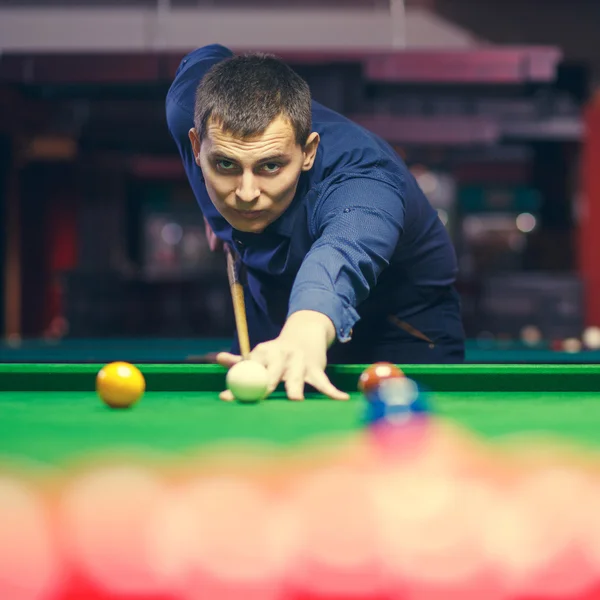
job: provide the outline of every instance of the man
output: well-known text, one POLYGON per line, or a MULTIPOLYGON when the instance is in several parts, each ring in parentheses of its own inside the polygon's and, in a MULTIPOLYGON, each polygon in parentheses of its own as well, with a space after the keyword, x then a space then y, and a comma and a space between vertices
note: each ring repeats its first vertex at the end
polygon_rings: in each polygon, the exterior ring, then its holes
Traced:
MULTIPOLYGON (((335 400, 349 397, 331 384, 325 374, 326 361, 338 363, 446 363, 463 361, 464 343, 459 301, 453 286, 457 269, 455 254, 445 228, 402 161, 387 143, 340 115, 312 101, 307 83, 275 57, 257 54, 236 57, 223 46, 215 45, 196 50, 183 59, 166 99, 168 125, 183 160, 187 175, 205 219, 212 249, 224 243, 234 250, 245 269, 245 296, 252 353, 251 358, 267 366, 271 391, 283 380, 290 400, 302 400, 306 382, 335 400)), ((222 353, 217 360, 227 368, 241 359, 236 354, 222 353)), ((226 391, 220 397, 232 399, 226 391)))

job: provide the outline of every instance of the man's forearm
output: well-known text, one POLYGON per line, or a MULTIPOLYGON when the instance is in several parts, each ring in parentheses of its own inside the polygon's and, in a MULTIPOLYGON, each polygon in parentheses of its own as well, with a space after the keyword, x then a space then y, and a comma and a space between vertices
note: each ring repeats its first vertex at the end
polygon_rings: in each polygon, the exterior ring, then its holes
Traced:
POLYGON ((334 324, 327 316, 319 312, 310 310, 301 310, 291 314, 288 318, 281 332, 280 337, 292 339, 309 336, 312 337, 318 337, 322 336, 323 342, 328 349, 335 339, 336 335, 334 324))

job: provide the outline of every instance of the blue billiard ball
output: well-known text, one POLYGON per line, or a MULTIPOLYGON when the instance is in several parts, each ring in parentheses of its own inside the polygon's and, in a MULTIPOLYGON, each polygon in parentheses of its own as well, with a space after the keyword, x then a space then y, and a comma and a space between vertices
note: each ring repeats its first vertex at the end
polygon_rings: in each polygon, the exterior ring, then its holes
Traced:
POLYGON ((414 380, 405 377, 396 379, 390 379, 383 382, 368 393, 365 412, 365 421, 370 424, 384 421, 392 425, 402 425, 409 422, 416 415, 423 415, 431 411, 425 393, 414 380))

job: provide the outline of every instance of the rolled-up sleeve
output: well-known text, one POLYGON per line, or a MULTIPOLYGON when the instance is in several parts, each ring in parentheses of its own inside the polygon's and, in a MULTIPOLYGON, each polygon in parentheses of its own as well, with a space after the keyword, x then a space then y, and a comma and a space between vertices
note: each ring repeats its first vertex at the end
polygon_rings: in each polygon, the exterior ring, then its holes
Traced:
POLYGON ((337 339, 341 342, 350 341, 352 328, 359 319, 357 308, 368 296, 383 269, 389 264, 403 230, 405 209, 402 186, 367 177, 355 177, 338 185, 317 205, 313 219, 313 229, 316 239, 305 258, 297 275, 291 292, 288 316, 300 310, 313 310, 329 316, 336 329, 337 339))

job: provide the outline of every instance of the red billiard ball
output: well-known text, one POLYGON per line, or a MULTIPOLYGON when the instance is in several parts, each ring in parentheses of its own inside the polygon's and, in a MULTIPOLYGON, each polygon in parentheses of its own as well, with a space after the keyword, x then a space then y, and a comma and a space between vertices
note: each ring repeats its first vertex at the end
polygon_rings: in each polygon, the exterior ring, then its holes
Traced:
POLYGON ((379 362, 371 365, 366 369, 363 372, 360 376, 358 384, 358 390, 364 394, 367 394, 377 388, 383 380, 397 378, 401 378, 405 376, 401 369, 392 363, 384 362, 379 362))

